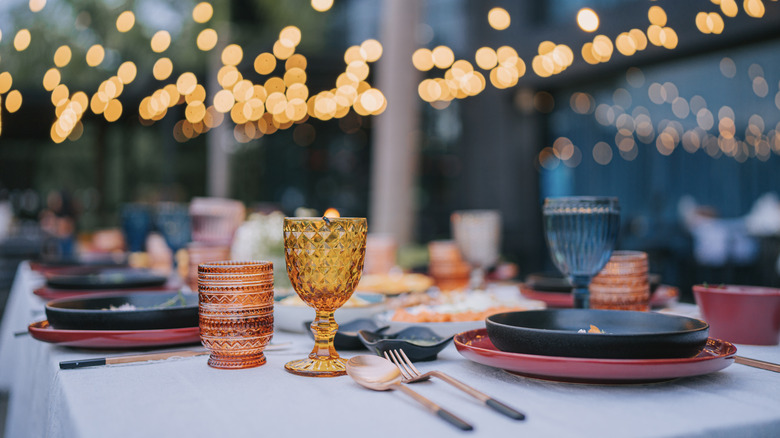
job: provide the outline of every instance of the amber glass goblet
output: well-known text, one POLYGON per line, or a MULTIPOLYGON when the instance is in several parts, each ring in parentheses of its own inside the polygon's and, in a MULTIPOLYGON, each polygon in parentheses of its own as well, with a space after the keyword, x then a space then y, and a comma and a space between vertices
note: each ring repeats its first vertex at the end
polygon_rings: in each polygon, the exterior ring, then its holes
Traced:
POLYGON ((315 309, 316 317, 311 326, 315 341, 314 348, 307 358, 289 362, 285 366, 286 370, 294 374, 315 377, 332 377, 346 374, 346 360, 339 357, 334 347, 333 340, 338 328, 333 313, 351 297, 360 279, 364 263, 367 226, 366 218, 284 218, 284 234, 285 256, 288 276, 295 291, 307 305, 315 309))

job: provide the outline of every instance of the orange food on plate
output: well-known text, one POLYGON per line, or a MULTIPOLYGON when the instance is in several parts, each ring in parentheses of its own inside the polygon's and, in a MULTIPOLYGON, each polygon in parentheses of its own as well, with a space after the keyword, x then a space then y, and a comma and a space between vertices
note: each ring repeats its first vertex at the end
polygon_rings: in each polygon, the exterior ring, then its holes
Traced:
POLYGON ((436 322, 454 322, 477 321, 483 320, 488 316, 499 313, 514 311, 527 310, 522 307, 495 306, 480 311, 470 310, 453 313, 438 312, 425 310, 413 313, 401 308, 396 310, 391 319, 392 321, 403 322, 421 323, 436 322))
POLYGON ((367 292, 380 293, 390 295, 395 295, 403 293, 410 293, 423 292, 428 289, 433 285, 433 279, 423 274, 407 273, 401 274, 389 274, 385 275, 377 274, 367 274, 362 276, 356 290, 360 292, 367 292))

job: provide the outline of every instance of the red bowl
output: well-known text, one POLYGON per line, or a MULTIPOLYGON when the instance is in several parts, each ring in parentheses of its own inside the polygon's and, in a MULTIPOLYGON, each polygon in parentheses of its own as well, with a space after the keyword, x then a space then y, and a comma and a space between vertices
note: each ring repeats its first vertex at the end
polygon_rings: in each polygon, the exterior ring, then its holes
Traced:
POLYGON ((759 345, 777 345, 780 341, 780 289, 755 286, 723 285, 716 286, 694 285, 693 289, 695 300, 701 311, 703 317, 710 325, 710 336, 736 343, 759 345))

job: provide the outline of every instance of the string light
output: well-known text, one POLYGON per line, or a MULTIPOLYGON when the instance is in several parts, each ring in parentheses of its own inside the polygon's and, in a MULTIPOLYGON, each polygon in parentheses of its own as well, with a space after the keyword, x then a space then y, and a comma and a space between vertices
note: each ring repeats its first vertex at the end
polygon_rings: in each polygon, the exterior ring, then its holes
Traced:
MULTIPOLYGON (((176 105, 184 106, 184 119, 177 122, 174 134, 178 139, 201 134, 223 123, 228 113, 236 126, 234 133, 238 139, 256 138, 306 122, 311 117, 326 120, 343 118, 351 111, 362 116, 381 114, 388 105, 387 97, 369 83, 372 63, 381 58, 383 49, 379 41, 371 39, 349 48, 344 53, 345 67, 331 88, 316 92, 308 89, 307 58, 297 51, 303 35, 297 26, 282 27, 270 52, 249 55, 239 44, 228 44, 222 51, 218 82, 221 88, 210 97, 194 73, 182 73, 171 83, 174 67, 171 57, 159 57, 150 71, 162 86, 141 100, 138 110, 144 124, 160 120, 176 105), (254 73, 238 69, 246 56, 253 61, 254 73)), ((421 48, 415 51, 411 60, 414 67, 437 77, 429 77, 417 84, 420 98, 438 108, 444 103, 477 95, 489 84, 500 89, 515 87, 526 73, 526 63, 512 47, 481 47, 473 54, 473 61, 458 58, 450 47, 440 45, 431 49, 421 48)), ((54 51, 52 66, 45 71, 41 84, 51 95, 57 118, 54 140, 61 141, 84 129, 79 119, 88 109, 110 121, 118 120, 125 111, 120 100, 124 87, 135 82, 139 66, 98 42, 87 49, 85 58, 87 66, 116 69, 116 75, 104 80, 91 96, 79 91, 72 93, 62 81, 77 49, 62 44, 54 51)), ((609 62, 616 52, 629 57, 651 44, 673 50, 679 44, 677 32, 669 26, 666 12, 659 4, 648 8, 648 28, 625 30, 612 39, 606 35, 597 35, 577 50, 587 64, 609 62)), ((759 19, 765 15, 766 6, 762 0, 716 0, 719 12, 699 12, 694 20, 697 30, 709 34, 723 33, 724 17, 735 17, 741 7, 748 16, 759 19)), ((539 44, 528 69, 540 77, 548 77, 562 72, 575 62, 575 52, 566 44, 544 41, 539 44)), ((618 106, 600 111, 591 97, 581 94, 571 99, 571 107, 580 114, 599 113, 622 131, 629 130, 641 140, 648 138, 645 119, 622 113, 618 106)), ((711 111, 690 102, 659 84, 650 86, 664 104, 669 104, 678 120, 695 117, 699 129, 716 124, 711 111)), ((759 135, 751 132, 751 140, 735 145, 727 141, 735 136, 720 116, 717 121, 719 148, 722 153, 737 153, 743 145, 766 149, 759 135)), ((23 101, 21 92, 11 89, 10 74, 0 76, 1 103, 7 112, 18 111, 23 101)), ((212 51, 220 38, 215 28, 205 27, 198 32, 194 42, 199 51, 212 51)), ((576 23, 585 32, 595 32, 600 26, 599 16, 591 8, 582 8, 577 12, 576 23)), ((491 8, 487 17, 488 24, 495 30, 506 30, 511 24, 511 16, 505 8, 491 8)), ((201 1, 192 8, 192 22, 207 25, 214 17, 214 8, 210 1, 201 1)), ((148 41, 152 53, 163 53, 171 49, 172 37, 167 30, 159 30, 148 41)), ((127 33, 135 27, 136 17, 133 11, 126 10, 116 15, 116 32, 127 33)), ((30 47, 33 37, 29 29, 18 29, 13 38, 13 48, 20 53, 30 47)), ((751 75, 752 91, 760 98, 769 96, 770 85, 762 75, 751 75)), ((329 11, 335 3, 331 0, 311 0, 311 7, 320 12, 329 11)), ((712 149, 712 140, 690 134, 688 144, 712 149)), ((28 0, 30 12, 36 13, 46 8, 47 0, 28 0)), ((662 140, 655 140, 666 152, 684 136, 671 144, 665 134, 662 140)), ((722 74, 734 76, 730 67, 721 63, 722 74)), ((632 150, 624 140, 622 152, 632 150)), ((780 109, 779 92, 774 100, 780 109)))

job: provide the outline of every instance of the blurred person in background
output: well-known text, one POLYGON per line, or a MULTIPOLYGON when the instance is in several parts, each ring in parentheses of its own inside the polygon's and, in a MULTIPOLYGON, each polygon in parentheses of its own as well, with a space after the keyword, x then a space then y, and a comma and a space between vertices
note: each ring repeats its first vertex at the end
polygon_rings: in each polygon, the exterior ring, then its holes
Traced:
POLYGON ((46 200, 46 207, 40 212, 40 224, 42 229, 49 237, 45 251, 47 256, 66 259, 75 257, 76 239, 76 223, 77 209, 73 199, 66 190, 53 190, 48 193, 46 200))

